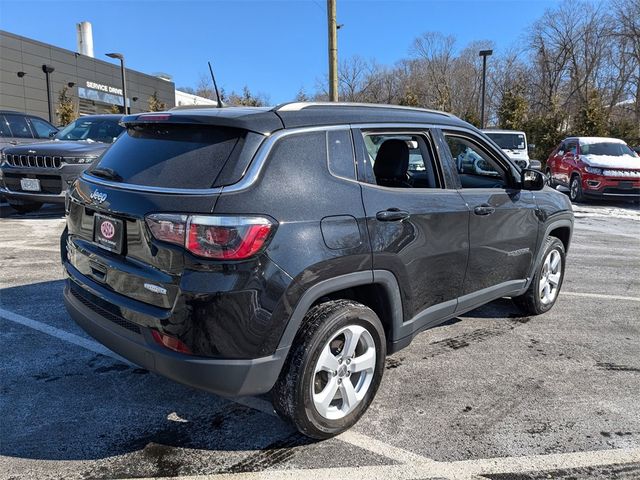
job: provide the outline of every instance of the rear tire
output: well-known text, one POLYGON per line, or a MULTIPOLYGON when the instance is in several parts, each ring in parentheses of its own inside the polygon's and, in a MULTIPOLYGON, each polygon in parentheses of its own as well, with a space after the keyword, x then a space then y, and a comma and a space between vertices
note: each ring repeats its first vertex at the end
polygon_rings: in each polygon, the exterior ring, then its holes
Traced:
POLYGON ((19 213, 24 214, 34 212, 40 209, 43 204, 38 202, 18 202, 9 200, 9 205, 19 213))
POLYGON ((581 178, 578 174, 574 174, 571 179, 570 186, 569 196, 571 201, 576 203, 580 203, 584 200, 582 186, 581 178))
POLYGON ((514 303, 525 313, 529 315, 538 315, 549 311, 555 303, 559 295, 564 277, 565 255, 565 251, 563 243, 557 237, 547 237, 546 241, 543 247, 543 252, 540 263, 536 268, 534 276, 528 289, 523 295, 513 298, 514 303))
POLYGON ((356 423, 367 409, 375 396, 383 375, 386 352, 385 334, 379 318, 371 309, 357 302, 346 300, 336 300, 317 305, 308 312, 297 335, 282 372, 271 393, 275 410, 284 419, 294 424, 302 434, 315 439, 326 439, 344 432, 356 423))

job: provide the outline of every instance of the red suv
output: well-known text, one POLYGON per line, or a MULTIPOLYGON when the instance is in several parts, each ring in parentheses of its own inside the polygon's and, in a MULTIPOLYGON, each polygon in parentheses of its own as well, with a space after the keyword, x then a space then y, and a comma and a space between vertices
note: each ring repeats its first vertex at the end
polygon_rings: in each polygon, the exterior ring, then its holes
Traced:
POLYGON ((556 147, 547 160, 546 172, 551 186, 563 185, 570 189, 570 199, 574 202, 578 202, 587 197, 626 199, 640 199, 640 157, 623 141, 615 138, 595 137, 569 137, 564 140, 556 147))

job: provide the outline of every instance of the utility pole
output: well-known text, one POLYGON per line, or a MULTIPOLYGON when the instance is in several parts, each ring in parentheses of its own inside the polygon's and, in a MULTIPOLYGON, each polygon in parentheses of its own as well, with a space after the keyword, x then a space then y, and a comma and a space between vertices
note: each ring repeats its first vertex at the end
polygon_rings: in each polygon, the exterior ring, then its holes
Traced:
POLYGON ((337 59, 337 34, 336 11, 336 0, 327 0, 328 32, 328 46, 329 68, 329 100, 333 102, 338 102, 338 82, 337 59))
POLYGON ((485 128, 485 101, 486 79, 486 71, 487 57, 493 54, 493 50, 482 50, 478 53, 483 59, 482 87, 481 110, 481 128, 485 128))

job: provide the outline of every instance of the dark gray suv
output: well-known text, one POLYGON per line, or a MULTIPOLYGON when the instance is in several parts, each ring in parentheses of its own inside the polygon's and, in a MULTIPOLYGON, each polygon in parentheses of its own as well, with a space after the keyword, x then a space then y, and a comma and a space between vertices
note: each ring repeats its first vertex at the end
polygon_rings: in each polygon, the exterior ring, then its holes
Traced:
POLYGON ((27 143, 35 143, 43 141, 47 141, 59 130, 54 125, 39 117, 15 111, 0 110, 0 150, 6 147, 27 143))
POLYGON ((62 236, 62 261, 68 276, 63 297, 70 315, 92 336, 130 361, 177 381, 223 395, 271 394, 276 411, 309 437, 326 438, 346 430, 356 422, 372 402, 383 375, 385 356, 409 345, 416 334, 495 299, 511 296, 527 315, 546 313, 554 304, 561 288, 574 219, 568 197, 547 187, 541 171, 521 170, 481 131, 451 115, 435 111, 376 105, 291 103, 272 108, 209 108, 131 115, 122 119, 127 131, 76 181, 67 198, 67 229, 62 236), (461 153, 482 157, 482 170, 459 173, 455 161, 461 153))
POLYGON ((36 211, 45 203, 63 203, 69 185, 97 158, 108 148, 125 128, 118 123, 123 115, 93 115, 80 117, 55 134, 46 142, 22 144, 5 148, 0 155, 0 193, 4 194, 11 206, 20 213, 36 211))

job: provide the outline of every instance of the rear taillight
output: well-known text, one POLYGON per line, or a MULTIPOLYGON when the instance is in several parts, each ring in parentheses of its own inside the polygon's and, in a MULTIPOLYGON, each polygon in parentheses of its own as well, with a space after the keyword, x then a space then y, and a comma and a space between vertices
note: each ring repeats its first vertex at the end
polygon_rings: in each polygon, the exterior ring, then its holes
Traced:
POLYGON ((156 343, 176 352, 187 354, 193 354, 190 348, 180 340, 174 337, 167 335, 155 330, 151 330, 152 337, 156 343))
POLYGON ((179 245, 184 246, 185 242, 186 225, 188 217, 187 215, 171 214, 153 214, 147 216, 145 220, 154 238, 163 241, 179 245))
POLYGON ((153 214, 146 217, 146 221, 152 234, 156 239, 183 246, 192 253, 200 257, 215 259, 240 260, 248 258, 256 254, 266 243, 274 227, 274 223, 265 217, 257 216, 220 216, 198 215, 191 216, 171 214, 153 214))

